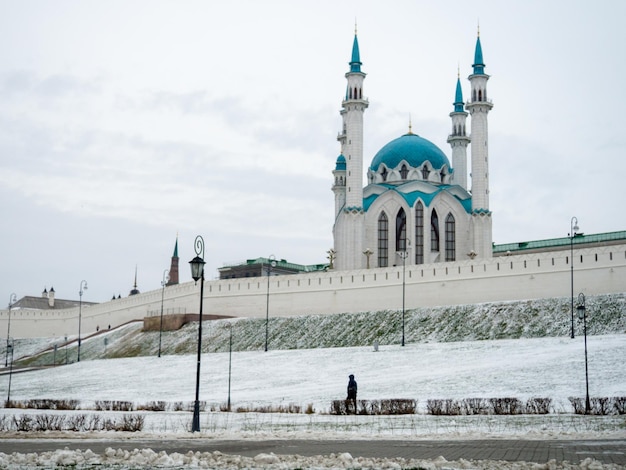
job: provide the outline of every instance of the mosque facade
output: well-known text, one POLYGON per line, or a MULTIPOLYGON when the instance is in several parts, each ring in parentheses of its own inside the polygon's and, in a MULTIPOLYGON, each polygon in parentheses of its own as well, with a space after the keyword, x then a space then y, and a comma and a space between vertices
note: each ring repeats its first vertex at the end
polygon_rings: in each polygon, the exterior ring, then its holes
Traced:
POLYGON ((451 147, 452 164, 444 152, 428 140, 414 133, 409 124, 409 132, 389 142, 375 154, 367 170, 367 185, 363 188, 364 144, 364 116, 369 104, 364 92, 365 74, 362 70, 358 40, 355 33, 341 112, 343 126, 337 137, 342 150, 333 169, 335 203, 333 232, 334 244, 329 256, 333 270, 348 270, 459 261, 469 259, 487 259, 492 257, 492 214, 489 208, 488 135, 488 114, 493 106, 487 95, 488 76, 485 72, 480 36, 477 37, 472 74, 468 78, 470 85, 470 101, 464 103, 460 75, 457 80, 451 120, 451 132, 447 140, 451 147), (467 185, 469 167, 471 171, 471 186, 467 185), (472 154, 468 167, 468 147, 472 154), (467 124, 472 124, 468 134, 467 124))

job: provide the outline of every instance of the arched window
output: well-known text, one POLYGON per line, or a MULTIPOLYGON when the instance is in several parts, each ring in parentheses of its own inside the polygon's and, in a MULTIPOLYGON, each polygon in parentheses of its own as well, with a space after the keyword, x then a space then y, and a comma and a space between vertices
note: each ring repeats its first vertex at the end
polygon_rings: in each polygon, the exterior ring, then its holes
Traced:
POLYGON ((482 101, 482 90, 478 90, 478 101, 482 101))
POLYGON ((447 215, 445 223, 445 261, 455 261, 456 257, 455 240, 455 221, 454 217, 451 213, 447 215))
POLYGON ((428 180, 430 171, 425 163, 422 168, 422 176, 424 180, 428 180))
POLYGON ((445 177, 446 175, 445 170, 442 170, 440 173, 441 182, 442 184, 445 183, 445 177))
POLYGON ((387 170, 387 168, 383 166, 383 171, 381 173, 382 178, 383 182, 386 182, 388 173, 387 170))
POLYGON ((415 207, 415 264, 424 264, 424 207, 421 201, 418 201, 415 207))
POLYGON ((378 219, 378 267, 388 267, 388 219, 385 213, 383 211, 378 219))
POLYGON ((406 180, 408 175, 408 170, 407 166, 403 164, 400 171, 401 177, 404 180, 406 180))
POLYGON ((439 242, 440 238, 439 226, 438 217, 436 210, 433 210, 431 214, 431 252, 439 252, 440 250, 439 242))
POLYGON ((398 213, 396 219, 396 241, 395 245, 396 247, 396 251, 406 251, 406 215, 405 210, 401 208, 398 213))

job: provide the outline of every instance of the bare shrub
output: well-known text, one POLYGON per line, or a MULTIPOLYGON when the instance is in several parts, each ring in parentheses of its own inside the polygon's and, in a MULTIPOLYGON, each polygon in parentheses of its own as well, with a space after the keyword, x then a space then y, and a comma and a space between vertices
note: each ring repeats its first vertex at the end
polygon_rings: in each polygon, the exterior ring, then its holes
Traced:
MULTIPOLYGON (((356 400, 356 414, 362 415, 387 415, 414 414, 417 406, 417 401, 412 399, 383 399, 379 400, 356 400)), ((331 403, 330 414, 341 415, 355 414, 354 403, 350 400, 333 400, 331 403)), ((305 412, 308 413, 315 413, 311 404, 305 412)))
POLYGON ((611 414, 614 408, 614 399, 607 397, 598 397, 590 399, 590 403, 591 407, 590 412, 591 414, 605 416, 611 414))
POLYGON ((527 400, 525 408, 525 412, 529 414, 549 414, 552 402, 552 398, 542 398, 534 397, 527 400))
POLYGON ((57 400, 56 403, 56 409, 59 410, 76 410, 79 408, 79 404, 80 404, 79 400, 71 399, 64 399, 62 400, 57 400))
POLYGON ((65 421, 65 417, 60 415, 41 414, 35 416, 33 426, 33 430, 38 431, 60 431, 64 429, 65 421))
POLYGON ((499 415, 508 415, 521 414, 523 411, 522 403, 519 399, 515 398, 505 398, 494 398, 488 399, 493 409, 494 414, 499 415))
POLYGON ((13 420, 13 426, 16 431, 21 432, 25 432, 32 431, 33 425, 33 418, 28 415, 22 415, 18 416, 14 416, 12 422, 13 420))
POLYGON ((107 400, 97 400, 95 403, 95 409, 98 411, 111 411, 112 409, 112 402, 107 400))
POLYGON ((305 410, 305 414, 314 414, 315 412, 315 410, 312 403, 309 403, 306 408, 305 410))
POLYGON ((85 430, 86 416, 83 414, 79 414, 68 417, 67 422, 67 430, 78 432, 85 430))
POLYGON ((623 397, 613 397, 614 403, 614 408, 616 412, 618 415, 622 415, 626 414, 626 396, 621 396, 623 397))
POLYGON ((585 404, 583 399, 576 397, 568 397, 568 399, 574 409, 574 413, 577 414, 585 414, 585 404))
POLYGON ((457 400, 449 399, 428 399, 427 402, 427 412, 432 415, 461 415, 461 406, 457 400))
POLYGON ((174 402, 172 405, 172 410, 175 411, 184 411, 185 409, 184 403, 179 401, 178 402, 174 402))
POLYGON ((146 404, 142 405, 138 405, 136 409, 140 410, 158 412, 165 411, 167 405, 165 401, 151 401, 146 404))
POLYGON ((489 414, 489 403, 483 398, 466 398, 461 401, 461 405, 462 413, 466 415, 478 415, 489 414))

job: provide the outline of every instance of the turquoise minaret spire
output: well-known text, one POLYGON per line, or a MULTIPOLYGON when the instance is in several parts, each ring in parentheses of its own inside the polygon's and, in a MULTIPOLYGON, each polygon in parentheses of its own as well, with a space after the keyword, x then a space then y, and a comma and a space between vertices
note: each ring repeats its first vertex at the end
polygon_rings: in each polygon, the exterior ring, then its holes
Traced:
POLYGON ((452 151, 452 163, 454 172, 452 174, 452 181, 467 190, 467 148, 471 139, 467 136, 466 129, 466 121, 468 114, 464 109, 463 97, 460 79, 460 70, 457 74, 457 80, 454 105, 454 110, 450 114, 452 125, 452 132, 448 137, 447 142, 451 145, 452 151))
POLYGON ((492 220, 489 205, 489 171, 488 132, 488 114, 494 104, 488 99, 487 84, 490 77, 484 71, 485 67, 480 39, 480 32, 478 31, 473 68, 473 74, 468 77, 471 85, 471 101, 465 106, 471 115, 471 183, 472 205, 473 239, 474 252, 478 258, 490 258, 492 254, 492 220))
POLYGON ((361 68, 360 68, 362 64, 360 60, 360 56, 357 35, 355 30, 355 35, 354 37, 352 51, 352 55, 350 63, 350 72, 361 72, 361 68))
POLYGON ((454 108, 454 112, 463 112, 464 110, 464 105, 461 85, 460 78, 458 75, 457 80, 456 90, 455 97, 454 108))
POLYGON ((480 33, 478 33, 475 49, 474 64, 472 65, 474 69, 473 74, 484 74, 484 69, 485 65, 483 60, 482 49, 480 39, 480 33))
POLYGON ((348 269, 359 269, 365 267, 365 259, 363 255, 364 233, 363 184, 363 119, 364 113, 369 104, 363 93, 363 85, 366 75, 361 69, 361 62, 356 27, 348 71, 345 75, 347 82, 345 95, 342 101, 342 108, 340 112, 343 122, 342 129, 337 138, 341 145, 341 160, 334 171, 335 183, 332 188, 335 193, 335 223, 333 228, 335 259, 334 267, 339 270, 348 269))

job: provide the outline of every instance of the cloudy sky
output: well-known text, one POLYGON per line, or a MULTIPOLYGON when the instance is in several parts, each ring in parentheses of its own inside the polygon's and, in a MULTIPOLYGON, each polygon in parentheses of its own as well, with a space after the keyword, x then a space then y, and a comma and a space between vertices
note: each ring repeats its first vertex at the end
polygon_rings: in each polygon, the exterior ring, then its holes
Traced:
POLYGON ((37 295, 53 286, 59 298, 77 299, 81 279, 89 282, 83 301, 103 301, 129 293, 137 266, 139 290, 158 289, 178 235, 182 282, 190 279, 187 261, 193 257, 194 236, 205 237, 208 278, 215 278, 221 265, 270 254, 301 264, 323 263, 332 244, 333 201, 331 172, 340 149, 335 137, 341 127, 340 110, 356 20, 369 107, 365 116, 365 166, 383 145, 406 132, 410 115, 414 132, 436 143, 445 153, 458 67, 467 96, 478 23, 494 108, 489 115, 491 199, 495 243, 502 243, 567 236, 572 215, 586 234, 626 229, 623 204, 626 199, 625 85, 626 3, 615 1, 355 1, 135 1, 0 0, 0 304, 4 309, 11 295, 37 295))

